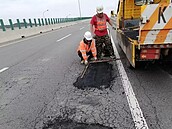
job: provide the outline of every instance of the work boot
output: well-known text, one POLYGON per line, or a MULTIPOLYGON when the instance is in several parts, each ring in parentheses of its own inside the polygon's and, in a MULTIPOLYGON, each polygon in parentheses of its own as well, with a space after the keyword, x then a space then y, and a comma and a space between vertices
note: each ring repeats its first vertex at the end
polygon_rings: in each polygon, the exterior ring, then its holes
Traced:
POLYGON ((106 55, 103 53, 101 53, 101 57, 104 57, 106 55))
POLYGON ((113 53, 110 57, 110 58, 115 59, 116 57, 113 53))
POLYGON ((110 56, 110 58, 115 59, 115 56, 111 55, 113 56, 110 56))

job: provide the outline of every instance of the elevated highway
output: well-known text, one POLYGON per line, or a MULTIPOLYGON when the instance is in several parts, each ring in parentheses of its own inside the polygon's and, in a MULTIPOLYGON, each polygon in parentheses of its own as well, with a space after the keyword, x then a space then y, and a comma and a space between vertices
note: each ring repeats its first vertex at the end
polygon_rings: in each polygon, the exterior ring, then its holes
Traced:
POLYGON ((89 21, 84 20, 70 26, 52 30, 50 32, 44 33, 18 40, 8 42, 0 44, 0 129, 49 129, 54 127, 64 128, 69 127, 73 129, 79 128, 94 129, 135 129, 135 122, 132 115, 134 114, 135 119, 143 125, 141 120, 139 118, 141 110, 149 128, 150 129, 172 129, 172 111, 172 96, 171 98, 172 91, 172 72, 171 63, 167 63, 157 62, 146 67, 141 67, 137 69, 129 69, 127 66, 127 60, 116 39, 116 31, 110 28, 111 39, 116 47, 115 52, 116 56, 120 56, 120 60, 117 60, 110 63, 92 65, 88 71, 87 77, 92 79, 92 81, 85 80, 85 84, 91 82, 94 84, 96 81, 103 82, 103 79, 110 76, 109 88, 104 84, 97 88, 95 86, 87 89, 80 89, 74 86, 74 83, 78 81, 81 74, 85 66, 80 64, 80 60, 76 52, 79 43, 83 38, 84 33, 89 30, 89 21))

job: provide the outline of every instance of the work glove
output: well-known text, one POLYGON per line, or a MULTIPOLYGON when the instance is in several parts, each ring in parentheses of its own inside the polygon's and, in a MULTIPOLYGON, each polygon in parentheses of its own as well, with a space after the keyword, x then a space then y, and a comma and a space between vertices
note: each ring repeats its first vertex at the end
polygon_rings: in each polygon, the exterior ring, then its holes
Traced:
POLYGON ((97 57, 94 57, 94 60, 97 60, 97 57))
POLYGON ((85 65, 88 65, 88 61, 86 59, 84 62, 85 65))

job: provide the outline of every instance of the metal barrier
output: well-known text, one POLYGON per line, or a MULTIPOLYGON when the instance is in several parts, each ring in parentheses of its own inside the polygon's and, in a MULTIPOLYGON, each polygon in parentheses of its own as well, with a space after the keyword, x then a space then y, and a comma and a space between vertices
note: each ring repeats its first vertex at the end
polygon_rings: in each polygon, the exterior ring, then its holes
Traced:
POLYGON ((92 17, 79 17, 75 18, 41 18, 35 19, 37 18, 31 19, 26 20, 28 19, 19 20, 21 19, 16 19, 16 22, 12 21, 12 19, 10 19, 9 18, 8 23, 4 24, 4 23, 3 19, 0 19, 0 30, 5 31, 7 30, 5 29, 10 29, 12 30, 26 28, 42 26, 51 25, 61 23, 76 21, 81 20, 89 19, 92 17))

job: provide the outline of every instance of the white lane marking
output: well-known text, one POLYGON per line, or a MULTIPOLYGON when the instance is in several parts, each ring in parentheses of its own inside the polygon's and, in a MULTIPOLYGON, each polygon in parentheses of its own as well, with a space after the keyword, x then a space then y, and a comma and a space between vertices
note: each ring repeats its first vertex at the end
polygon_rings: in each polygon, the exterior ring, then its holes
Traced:
POLYGON ((8 67, 6 67, 2 69, 1 68, 0 73, 1 73, 10 68, 8 67))
POLYGON ((67 35, 56 41, 57 42, 58 42, 72 35, 70 34, 67 35))
POLYGON ((18 43, 19 42, 14 42, 16 43, 11 43, 3 45, 0 46, 0 49, 2 47, 6 47, 6 46, 18 43))
POLYGON ((79 29, 81 30, 85 28, 86 27, 82 27, 82 28, 79 29))
MULTIPOLYGON (((138 102, 132 87, 125 70, 123 65, 121 61, 122 60, 118 60, 116 61, 119 73, 120 74, 123 86, 127 99, 130 109, 135 125, 136 129, 149 129, 145 119, 144 117, 141 109, 138 102)), ((114 42, 112 37, 111 35, 112 46, 113 44, 114 51, 116 58, 119 58, 120 57, 114 42)))
MULTIPOLYGON (((21 39, 23 38, 17 39, 15 39, 20 41, 13 41, 10 43, 8 43, 4 45, 0 45, 0 49, 2 47, 4 47, 15 44, 23 42, 24 43, 23 41, 27 41, 27 40, 31 39, 42 36, 49 34, 47 33, 52 33, 56 31, 58 31, 60 30, 55 30, 55 31, 49 32, 45 32, 39 35, 38 33, 38 35, 34 35, 31 37, 26 37, 26 39, 21 39)), ((9 40, 9 42, 10 42, 10 41, 9 40)))
MULTIPOLYGON (((20 43, 23 41, 29 40, 27 38, 26 40, 18 41, 17 41, 3 45, 0 46, 0 48, 3 47, 4 47, 15 44, 20 43)), ((30 37, 30 39, 31 39, 31 38, 30 37)))

